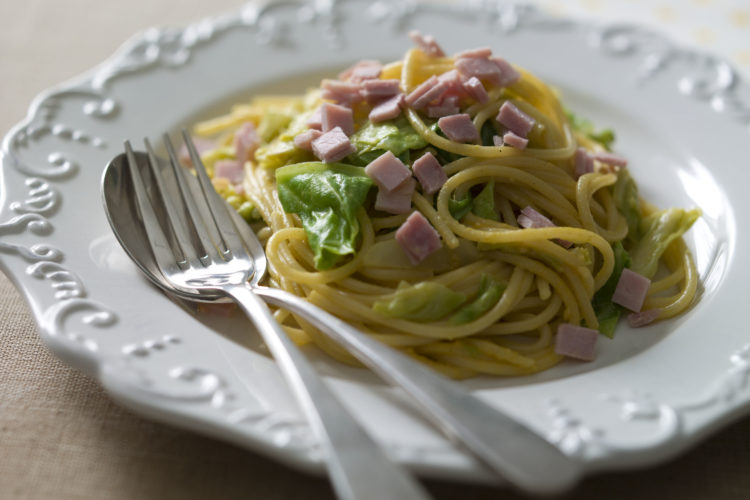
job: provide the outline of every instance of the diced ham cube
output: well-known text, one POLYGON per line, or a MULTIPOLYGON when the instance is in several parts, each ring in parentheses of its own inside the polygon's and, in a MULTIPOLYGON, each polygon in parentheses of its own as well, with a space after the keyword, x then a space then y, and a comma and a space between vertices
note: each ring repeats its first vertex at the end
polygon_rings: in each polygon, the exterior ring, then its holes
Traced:
POLYGON ((427 92, 433 88, 434 86, 438 84, 438 78, 434 74, 415 88, 406 96, 405 100, 406 106, 413 107, 414 102, 423 96, 427 92))
POLYGON ((501 70, 495 62, 488 59, 469 57, 456 58, 455 65, 461 74, 468 78, 475 77, 493 84, 500 87, 501 77, 501 70))
POLYGON ((260 138, 253 123, 245 121, 235 133, 233 141, 237 160, 243 163, 253 158, 253 156, 260 144, 260 138))
POLYGON ((350 77, 350 81, 357 82, 365 82, 363 81, 378 79, 382 70, 382 66, 378 67, 374 66, 363 66, 353 70, 352 74, 350 77))
MULTIPOLYGON (((538 228, 557 227, 551 220, 528 205, 521 212, 517 219, 519 226, 527 229, 538 228)), ((556 239, 555 241, 562 246, 569 249, 573 244, 567 240, 556 239)))
POLYGON ((521 74, 508 62, 504 59, 500 57, 490 59, 496 64, 500 70, 500 79, 497 86, 506 87, 515 83, 521 78, 521 74))
POLYGON ((217 160, 214 165, 214 178, 223 178, 228 180, 233 184, 238 184, 243 181, 244 171, 243 162, 236 160, 223 159, 225 160, 217 160))
POLYGON ((437 43, 433 36, 429 35, 423 35, 418 31, 414 30, 409 33, 409 36, 418 48, 422 50, 426 55, 433 57, 444 57, 445 53, 437 43))
POLYGON ((442 246, 439 235, 426 218, 419 212, 415 210, 399 228, 396 232, 395 237, 398 242, 414 265, 418 264, 428 256, 442 246))
POLYGON ((390 151, 389 150, 368 164, 365 168, 365 172, 379 187, 388 191, 392 191, 403 182, 411 176, 411 172, 407 166, 390 151))
POLYGON ((317 138, 312 141, 312 151, 320 160, 326 163, 335 162, 342 159, 356 150, 339 126, 327 132, 323 133, 317 138))
POLYGON ((403 214, 408 213, 411 209, 411 201, 415 188, 416 182, 411 176, 393 190, 388 191, 379 187, 375 202, 375 209, 394 214, 403 214))
POLYGON ((401 83, 396 79, 390 79, 382 80, 379 79, 375 80, 368 80, 362 83, 362 94, 369 100, 392 96, 400 93, 399 84, 401 83))
POLYGON ((356 83, 365 81, 378 79, 382 71, 382 64, 376 61, 364 61, 353 67, 350 76, 349 74, 348 80, 356 83))
POLYGON ((640 312, 651 283, 649 279, 627 268, 623 270, 612 297, 612 302, 622 306, 634 312, 640 312))
POLYGON ((504 146, 503 138, 502 137, 498 135, 494 135, 493 138, 493 144, 496 146, 500 147, 504 146))
POLYGON ((526 228, 537 228, 556 227, 556 225, 548 218, 531 207, 527 205, 521 212, 517 219, 519 226, 526 228))
POLYGON ((526 148, 528 144, 528 139, 520 136, 511 131, 507 131, 503 136, 503 143, 506 145, 511 146, 517 149, 522 150, 526 148))
POLYGON ((324 79, 321 83, 321 89, 336 93, 347 93, 358 94, 361 88, 360 83, 351 82, 339 80, 329 79, 324 79))
POLYGON ((595 357, 595 350, 599 332, 596 330, 575 325, 568 323, 563 323, 558 326, 555 343, 555 353, 585 361, 592 361, 595 357))
POLYGON ((297 135, 294 139, 294 143, 295 147, 309 151, 312 151, 312 142, 319 137, 322 133, 321 131, 313 129, 308 129, 308 130, 297 135))
POLYGON ((450 139, 454 141, 467 143, 472 142, 477 142, 479 139, 479 134, 469 115, 465 114, 458 114, 442 117, 438 120, 438 125, 444 134, 450 139))
POLYGON ((355 83, 358 83, 366 80, 379 78, 382 69, 382 65, 379 61, 373 60, 361 60, 338 75, 339 80, 346 81, 351 81, 355 83))
POLYGON ((404 94, 398 94, 377 104, 370 112, 368 116, 369 120, 373 123, 377 123, 398 117, 404 104, 404 94))
POLYGON ((576 178, 588 173, 592 173, 594 170, 593 158, 585 148, 578 147, 574 156, 575 172, 576 178))
POLYGON ((525 138, 532 129, 536 121, 521 110, 510 101, 505 101, 499 110, 496 120, 517 135, 525 138))
POLYGON ((354 126, 353 113, 351 108, 330 103, 324 103, 320 106, 321 118, 322 132, 327 132, 338 127, 348 136, 354 133, 354 126))
POLYGON ((361 89, 361 85, 358 83, 336 80, 330 80, 326 79, 320 84, 323 89, 321 93, 322 98, 342 104, 351 105, 354 103, 362 100, 361 89))
POLYGON ((463 86, 467 94, 478 102, 483 104, 489 101, 489 96, 484 86, 478 78, 473 76, 464 82, 463 86))
POLYGON ((617 155, 607 152, 597 152, 592 154, 593 159, 609 165, 623 167, 627 167, 627 160, 621 156, 617 155))
POLYGON ((322 118, 321 109, 319 106, 312 114, 308 120, 307 124, 310 129, 321 130, 322 128, 322 118))
POLYGON ((445 84, 445 93, 456 96, 462 96, 466 94, 464 86, 465 79, 457 70, 453 69, 438 76, 438 82, 445 84))
POLYGON ((442 166, 432 153, 428 152, 424 154, 412 164, 412 171, 421 184, 423 192, 427 194, 438 192, 447 179, 447 175, 442 166))
POLYGON ((486 59, 490 57, 493 51, 488 47, 481 47, 479 48, 469 49, 456 54, 455 58, 475 58, 486 59))
POLYGON ((645 326, 652 323, 654 321, 660 316, 661 312, 661 308, 654 308, 640 311, 636 313, 632 313, 627 316, 629 326, 633 328, 637 328, 645 326))
MULTIPOLYGON (((439 102, 447 91, 449 87, 449 84, 438 80, 435 85, 428 89, 418 97, 412 100, 410 106, 411 107, 418 110, 426 108, 430 104, 439 102)), ((406 97, 408 99, 412 94, 406 97)))
POLYGON ((427 116, 433 118, 437 118, 445 116, 457 114, 460 110, 458 103, 458 96, 453 96, 449 97, 445 97, 440 104, 427 106, 427 116))

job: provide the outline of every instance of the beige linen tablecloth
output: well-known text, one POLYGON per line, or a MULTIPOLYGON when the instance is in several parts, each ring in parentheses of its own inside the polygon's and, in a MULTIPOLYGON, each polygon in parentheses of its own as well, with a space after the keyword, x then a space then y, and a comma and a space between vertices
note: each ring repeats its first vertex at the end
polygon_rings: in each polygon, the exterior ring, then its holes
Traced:
MULTIPOLYGON (((60 362, 40 343, 30 311, 7 278, 0 274, 0 499, 13 498, 102 498, 111 499, 162 498, 201 498, 308 499, 333 497, 326 480, 295 472, 246 450, 148 421, 115 405, 95 382, 60 362)), ((23 118, 28 104, 38 92, 86 70, 104 59, 136 31, 157 24, 180 25, 197 18, 236 7, 239 3, 228 0, 201 2, 194 0, 131 0, 127 2, 106 2, 90 0, 1 0, 0 5, 0 132, 4 133, 23 118)), ((750 498, 750 418, 744 418, 668 464, 643 471, 602 475, 586 480, 565 498, 604 499, 729 499, 750 498)), ((539 2, 552 11, 598 16, 616 4, 631 4, 636 10, 648 2, 654 19, 666 23, 679 21, 683 5, 695 25, 702 17, 700 8, 717 18, 718 1, 650 2, 590 1, 574 2, 551 1, 539 2)), ((722 50, 740 66, 750 66, 750 32, 726 42, 721 36, 722 27, 714 23, 681 31, 688 41, 709 44, 709 49, 722 50)), ((428 485, 435 498, 448 499, 522 498, 513 492, 486 487, 430 481, 428 485)), ((750 16, 745 9, 724 11, 727 29, 750 30, 750 16)))

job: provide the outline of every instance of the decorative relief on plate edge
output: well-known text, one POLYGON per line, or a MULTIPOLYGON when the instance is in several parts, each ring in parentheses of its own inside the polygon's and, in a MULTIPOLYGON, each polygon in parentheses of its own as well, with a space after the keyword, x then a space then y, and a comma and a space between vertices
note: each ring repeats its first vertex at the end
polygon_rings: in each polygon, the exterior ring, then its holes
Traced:
POLYGON ((643 83, 663 73, 668 67, 681 64, 681 68, 677 83, 677 89, 686 96, 708 102, 715 112, 728 114, 740 122, 750 133, 750 102, 739 95, 741 79, 730 63, 719 57, 694 50, 681 48, 666 37, 640 27, 625 25, 615 25, 599 28, 593 40, 594 44, 607 54, 619 57, 639 57, 641 61, 636 80, 643 83))
MULTIPOLYGON (((741 403, 741 397, 748 397, 747 389, 750 384, 750 344, 747 344, 729 356, 729 367, 714 386, 704 395, 695 400, 681 403, 668 403, 656 401, 650 393, 632 390, 627 390, 621 395, 606 393, 599 395, 600 402, 611 403, 619 407, 621 423, 645 423, 655 426, 648 445, 653 447, 670 442, 682 434, 686 426, 686 419, 690 416, 698 416, 701 411, 716 411, 722 407, 741 403)), ((552 399, 547 402, 547 414, 552 424, 552 429, 548 434, 548 439, 557 445, 568 455, 583 458, 627 453, 643 444, 634 439, 627 445, 615 443, 608 434, 608 429, 598 426, 587 425, 581 417, 577 416, 558 399, 552 399)))
POLYGON ((274 446, 304 454, 312 461, 321 461, 320 448, 306 420, 298 416, 274 410, 258 398, 253 391, 242 390, 241 395, 233 389, 227 378, 215 370, 196 366, 177 365, 165 370, 155 362, 157 373, 153 373, 154 367, 148 369, 141 363, 151 356, 158 356, 169 348, 179 347, 185 343, 182 339, 171 334, 126 345, 122 350, 122 366, 115 368, 121 373, 128 373, 131 387, 148 395, 185 404, 196 404, 212 413, 209 420, 240 428, 250 428, 255 437, 267 441, 274 446))
POLYGON ((23 181, 28 191, 26 199, 10 201, 7 208, 16 215, 4 222, 0 222, 0 252, 17 256, 29 263, 25 269, 25 274, 33 278, 49 282, 55 301, 41 313, 40 324, 43 330, 53 337, 65 339, 72 345, 74 350, 85 352, 94 352, 98 350, 97 342, 92 337, 67 329, 67 319, 76 312, 88 310, 89 314, 83 315, 82 322, 86 327, 93 326, 99 328, 111 325, 116 319, 115 315, 106 307, 93 301, 86 299, 86 289, 77 275, 62 264, 64 257, 63 252, 57 247, 43 243, 28 245, 6 241, 8 236, 22 234, 27 232, 39 236, 48 236, 54 228, 48 217, 59 211, 61 200, 60 193, 44 179, 37 177, 28 177, 23 181))
MULTIPOLYGON (((329 0, 313 2, 275 2, 271 4, 249 4, 237 15, 202 20, 181 30, 152 29, 129 42, 89 80, 75 87, 49 94, 39 102, 27 121, 10 134, 3 145, 10 164, 28 177, 24 180, 30 194, 25 200, 12 202, 7 206, 18 215, 0 224, 0 237, 27 231, 43 237, 53 229, 48 218, 59 210, 60 194, 48 181, 67 179, 77 174, 78 164, 64 152, 50 151, 45 167, 32 166, 20 159, 20 150, 31 147, 48 137, 98 148, 106 147, 106 140, 82 129, 59 122, 56 117, 62 100, 82 99, 81 113, 95 120, 115 119, 121 106, 107 94, 108 83, 119 76, 161 66, 174 67, 188 63, 193 49, 212 40, 219 34, 232 28, 245 27, 255 30, 257 44, 287 44, 291 22, 317 24, 333 47, 342 45, 340 25, 344 20, 340 6, 347 2, 329 0), (275 15, 291 9, 293 22, 275 15)), ((680 78, 678 88, 686 95, 709 101, 714 110, 731 114, 746 125, 750 125, 750 106, 737 95, 739 80, 731 66, 719 59, 676 48, 664 39, 636 28, 626 27, 600 28, 596 45, 613 56, 643 55, 643 79, 655 77, 667 66, 679 60, 689 63, 690 73, 680 78)), ((95 341, 80 334, 66 332, 66 318, 76 312, 87 311, 82 320, 84 325, 103 327, 113 324, 117 318, 108 308, 86 298, 86 290, 75 273, 63 266, 64 254, 58 249, 47 244, 21 245, 0 241, 0 252, 14 254, 29 262, 25 272, 30 276, 51 282, 56 302, 45 310, 42 323, 50 334, 63 336, 91 351, 98 349, 95 341)), ((733 396, 746 387, 749 372, 747 346, 733 357, 733 370, 721 387, 722 394, 686 407, 646 404, 643 399, 608 398, 621 404, 626 419, 666 421, 665 440, 679 431, 681 414, 710 406, 733 396)), ((500 32, 507 34, 523 29, 554 29, 581 26, 574 22, 547 15, 532 7, 483 1, 467 3, 459 19, 480 18, 500 32)), ((561 402, 552 403, 550 411, 556 424, 551 438, 575 454, 586 449, 589 443, 603 444, 602 432, 587 428, 563 409, 561 402)), ((393 2, 381 0, 370 4, 366 11, 369 23, 391 21, 396 29, 402 29, 412 17, 421 12, 455 15, 459 11, 449 6, 423 5, 417 2, 393 2)), ((216 375, 186 369, 170 373, 171 377, 189 382, 213 380, 214 388, 205 399, 225 410, 233 422, 266 421, 272 414, 245 413, 242 407, 232 406, 225 382, 216 375)), ((131 353, 141 352, 137 346, 131 353)))

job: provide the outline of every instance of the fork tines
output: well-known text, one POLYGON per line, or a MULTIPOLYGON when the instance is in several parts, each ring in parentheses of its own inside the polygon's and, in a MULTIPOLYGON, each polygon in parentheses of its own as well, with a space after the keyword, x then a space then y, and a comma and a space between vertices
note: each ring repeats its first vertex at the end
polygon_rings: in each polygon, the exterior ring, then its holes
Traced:
POLYGON ((164 142, 171 168, 165 168, 163 161, 155 153, 148 139, 144 139, 148 157, 146 173, 142 171, 129 141, 125 141, 125 149, 132 181, 141 215, 156 258, 163 263, 170 262, 184 268, 201 264, 205 266, 213 262, 228 261, 235 257, 249 258, 244 239, 239 232, 229 211, 229 207, 215 190, 197 151, 188 134, 183 131, 183 135, 196 175, 188 176, 179 161, 169 135, 164 134, 164 142), (146 180, 157 188, 148 190, 146 180))

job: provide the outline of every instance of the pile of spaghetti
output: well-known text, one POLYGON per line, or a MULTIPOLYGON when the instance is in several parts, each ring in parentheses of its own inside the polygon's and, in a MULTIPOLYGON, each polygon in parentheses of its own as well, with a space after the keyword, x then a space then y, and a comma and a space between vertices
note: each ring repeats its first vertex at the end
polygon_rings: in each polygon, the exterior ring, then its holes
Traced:
MULTIPOLYGON (((446 56, 432 37, 411 33, 416 45, 397 62, 363 61, 301 96, 260 96, 194 128, 204 161, 220 193, 248 220, 264 243, 271 268, 267 284, 300 295, 380 340, 453 377, 530 374, 549 368, 566 357, 592 360, 599 335, 613 336, 619 317, 625 315, 633 327, 672 317, 688 309, 697 290, 697 272, 682 237, 699 215, 699 210, 657 209, 640 198, 624 158, 610 151, 614 135, 610 130, 597 131, 590 123, 563 108, 555 91, 533 75, 482 48, 446 56)), ((341 361, 354 362, 350 355, 300 318, 282 309, 274 314, 297 343, 313 342, 341 361)))

